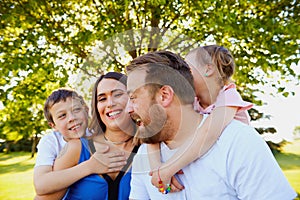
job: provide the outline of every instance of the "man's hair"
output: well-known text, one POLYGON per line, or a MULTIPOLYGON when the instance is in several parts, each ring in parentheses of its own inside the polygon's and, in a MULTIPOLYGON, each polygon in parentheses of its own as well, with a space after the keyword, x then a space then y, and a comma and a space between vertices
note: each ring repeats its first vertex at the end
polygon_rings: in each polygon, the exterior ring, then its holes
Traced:
POLYGON ((153 93, 163 86, 166 85, 170 86, 173 90, 175 94, 182 103, 183 104, 192 104, 194 100, 195 95, 194 90, 189 82, 182 75, 179 71, 175 70, 169 66, 163 64, 157 63, 149 63, 147 64, 137 65, 136 67, 131 69, 128 73, 130 74, 130 72, 137 70, 145 70, 146 74, 145 81, 145 87, 148 87, 149 91, 153 93))
POLYGON ((149 52, 136 58, 132 60, 126 68, 127 72, 129 73, 135 69, 141 66, 147 68, 147 73, 146 78, 148 83, 158 83, 162 85, 168 85, 172 87, 177 96, 181 99, 183 103, 192 103, 194 100, 194 86, 193 77, 190 68, 187 63, 183 59, 183 58, 177 54, 173 53, 169 51, 156 51, 154 52, 149 52), (177 78, 180 73, 181 77, 177 80, 173 77, 176 73, 177 78), (160 68, 164 68, 161 70, 156 70, 156 68, 160 68), (169 70, 165 69, 166 66, 170 68, 169 70))
POLYGON ((48 97, 44 105, 44 115, 48 123, 54 123, 53 118, 53 117, 50 112, 50 110, 54 104, 64 101, 64 102, 68 99, 66 98, 78 99, 81 103, 86 109, 88 108, 82 96, 81 96, 75 91, 71 89, 62 88, 52 92, 48 97))

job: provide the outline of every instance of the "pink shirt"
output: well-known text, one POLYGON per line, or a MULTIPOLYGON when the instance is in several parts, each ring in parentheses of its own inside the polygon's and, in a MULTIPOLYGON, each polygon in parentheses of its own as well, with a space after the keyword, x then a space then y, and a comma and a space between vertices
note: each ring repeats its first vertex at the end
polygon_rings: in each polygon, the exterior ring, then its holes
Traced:
POLYGON ((214 108, 219 107, 227 106, 234 107, 238 107, 238 109, 234 119, 238 120, 249 125, 250 123, 250 117, 247 111, 248 110, 253 106, 253 104, 245 101, 241 98, 241 96, 236 89, 236 85, 232 82, 231 84, 224 86, 222 90, 220 91, 215 103, 211 105, 204 109, 198 103, 197 109, 200 113, 201 114, 210 114, 214 108))

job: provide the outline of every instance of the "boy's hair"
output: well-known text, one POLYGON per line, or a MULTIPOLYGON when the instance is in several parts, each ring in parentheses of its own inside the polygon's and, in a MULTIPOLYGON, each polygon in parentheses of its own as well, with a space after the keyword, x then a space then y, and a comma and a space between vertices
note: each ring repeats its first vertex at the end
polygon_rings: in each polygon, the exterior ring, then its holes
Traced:
POLYGON ((196 54, 195 55, 197 59, 197 63, 202 64, 211 64, 216 66, 221 77, 223 84, 230 82, 230 77, 234 74, 235 66, 234 58, 233 57, 229 50, 224 47, 216 45, 209 45, 207 46, 199 47, 192 50, 187 55, 192 54, 196 54))
POLYGON ((75 91, 71 89, 62 88, 52 92, 48 97, 44 105, 44 115, 48 123, 54 123, 53 118, 50 112, 50 110, 54 104, 58 103, 62 101, 66 101, 68 99, 66 98, 78 99, 81 103, 86 109, 88 108, 82 96, 81 96, 75 91))

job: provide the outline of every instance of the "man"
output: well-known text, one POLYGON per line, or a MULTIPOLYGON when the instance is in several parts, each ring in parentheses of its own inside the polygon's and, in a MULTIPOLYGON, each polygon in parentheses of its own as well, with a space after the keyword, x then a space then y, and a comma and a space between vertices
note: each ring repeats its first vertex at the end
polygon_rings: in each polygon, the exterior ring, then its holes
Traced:
MULTIPOLYGON (((297 195, 290 186, 265 142, 253 128, 234 120, 224 129, 220 138, 207 154, 184 168, 182 175, 177 175, 180 182, 184 185, 185 189, 179 192, 164 194, 151 184, 151 178, 148 174, 150 169, 147 153, 147 144, 142 144, 133 162, 130 199, 137 199, 258 199, 292 199, 297 195)), ((193 109, 192 104, 194 100, 193 80, 190 70, 185 70, 187 66, 179 67, 174 70, 172 64, 167 62, 155 63, 146 60, 139 64, 135 62, 127 67, 128 76, 127 89, 130 96, 130 101, 128 105, 128 110, 139 126, 137 136, 145 143, 160 143, 162 162, 168 160, 175 152, 177 148, 187 140, 193 140, 195 132, 207 116, 197 114, 193 109)), ((179 59, 171 62, 183 62, 179 59)), ((168 186, 162 186, 164 192, 168 186)), ((162 54, 156 54, 159 58, 162 54)))

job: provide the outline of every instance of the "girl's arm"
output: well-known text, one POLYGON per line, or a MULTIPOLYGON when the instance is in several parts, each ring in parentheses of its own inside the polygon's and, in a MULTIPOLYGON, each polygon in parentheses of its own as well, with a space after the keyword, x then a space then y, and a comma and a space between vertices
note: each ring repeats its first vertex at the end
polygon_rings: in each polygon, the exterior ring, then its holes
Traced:
MULTIPOLYGON (((224 107, 218 107, 214 109, 204 122, 203 124, 197 131, 193 138, 187 138, 187 140, 167 162, 163 163, 159 169, 160 178, 163 182, 165 184, 170 182, 172 176, 178 172, 181 169, 198 158, 204 155, 214 144, 220 136, 223 130, 229 123, 234 117, 237 111, 237 107, 224 107)), ((157 171, 154 171, 152 177, 151 183, 159 189, 158 180, 158 175, 157 171)))
POLYGON ((160 145, 158 143, 156 144, 148 144, 147 147, 148 155, 150 166, 152 171, 155 170, 157 170, 161 165, 160 149, 160 145))

